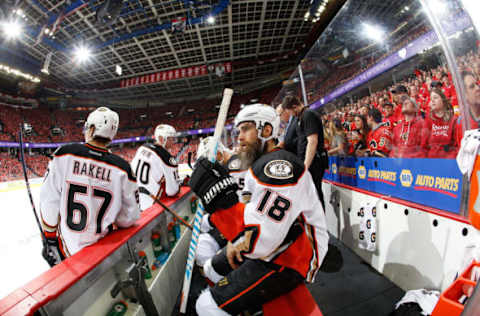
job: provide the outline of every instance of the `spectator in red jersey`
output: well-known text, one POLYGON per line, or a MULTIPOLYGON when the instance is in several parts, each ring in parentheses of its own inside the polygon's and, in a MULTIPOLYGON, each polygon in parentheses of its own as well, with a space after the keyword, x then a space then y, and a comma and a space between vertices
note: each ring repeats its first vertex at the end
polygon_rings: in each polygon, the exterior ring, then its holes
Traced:
POLYGON ((423 119, 417 115, 418 110, 418 106, 413 98, 404 97, 402 105, 402 109, 403 119, 395 127, 393 131, 393 142, 392 151, 389 157, 400 158, 420 158, 425 156, 421 145, 421 136, 423 125, 423 119))
POLYGON ((395 125, 396 125, 397 119, 394 115, 394 105, 388 102, 386 103, 384 103, 383 107, 384 111, 384 115, 383 122, 387 128, 388 128, 392 131, 395 125))
POLYGON ((391 146, 392 134, 382 121, 382 115, 378 109, 370 109, 367 118, 367 123, 370 129, 367 139, 367 150, 357 150, 358 154, 367 154, 371 156, 380 157, 388 157, 391 150, 391 146))
POLYGON ((458 150, 457 137, 457 128, 452 106, 441 90, 437 88, 433 88, 430 97, 430 105, 431 109, 430 114, 425 120, 422 132, 422 146, 427 154, 427 158, 455 158, 458 150))

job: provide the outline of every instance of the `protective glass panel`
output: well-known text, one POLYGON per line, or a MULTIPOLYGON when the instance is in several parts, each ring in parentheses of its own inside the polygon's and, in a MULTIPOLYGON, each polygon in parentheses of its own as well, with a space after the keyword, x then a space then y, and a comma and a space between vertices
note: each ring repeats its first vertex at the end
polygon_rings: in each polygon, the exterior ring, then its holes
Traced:
MULTIPOLYGON (((463 178, 455 160, 465 128, 478 128, 475 103, 480 101, 477 70, 480 66, 477 51, 478 35, 465 8, 469 5, 478 13, 477 1, 432 0, 418 1, 392 1, 348 1, 316 42, 289 80, 284 81, 283 89, 275 99, 274 104, 282 104, 285 96, 292 95, 316 110, 322 118, 326 148, 329 154, 329 169, 325 174, 324 179, 387 195, 458 214, 463 214, 461 204, 463 178), (466 69, 472 73, 470 81, 463 81, 462 74, 466 69)), ((284 131, 288 125, 288 114, 283 119, 284 131)))

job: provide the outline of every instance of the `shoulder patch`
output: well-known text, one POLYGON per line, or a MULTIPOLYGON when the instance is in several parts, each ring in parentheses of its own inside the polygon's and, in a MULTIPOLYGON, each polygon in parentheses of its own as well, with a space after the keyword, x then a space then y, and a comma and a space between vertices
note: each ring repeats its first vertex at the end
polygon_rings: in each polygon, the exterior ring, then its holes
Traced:
POLYGON ((177 165, 177 162, 174 157, 170 157, 169 160, 170 164, 173 165, 177 165))
POLYGON ((303 162, 293 154, 284 150, 279 150, 263 155, 257 160, 253 164, 251 169, 253 174, 257 181, 259 181, 267 185, 295 185, 300 177, 302 176, 305 170, 303 162))
POLYGON ((264 170, 265 175, 268 177, 281 180, 288 179, 293 177, 293 168, 292 164, 288 161, 284 160, 272 160, 265 165, 264 170))

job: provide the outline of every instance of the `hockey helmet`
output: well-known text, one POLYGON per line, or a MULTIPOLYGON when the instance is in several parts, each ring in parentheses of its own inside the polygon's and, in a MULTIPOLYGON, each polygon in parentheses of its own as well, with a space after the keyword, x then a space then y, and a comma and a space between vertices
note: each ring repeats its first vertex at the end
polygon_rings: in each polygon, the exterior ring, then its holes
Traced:
POLYGON ((251 122, 255 123, 258 133, 258 138, 262 141, 262 145, 267 141, 278 137, 280 124, 280 118, 274 108, 270 106, 263 104, 254 104, 246 106, 239 112, 235 118, 234 125, 236 129, 242 123, 247 122, 251 122), (261 136, 263 128, 268 122, 272 127, 272 134, 268 137, 263 137, 261 136))
POLYGON ((84 126, 84 132, 88 131, 92 125, 95 129, 92 137, 102 137, 111 140, 115 137, 118 129, 119 119, 119 115, 115 112, 106 107, 100 107, 95 110, 89 114, 84 126))
POLYGON ((168 137, 175 137, 176 135, 176 131, 174 127, 170 125, 166 124, 159 124, 155 129, 154 134, 154 138, 156 142, 160 143, 159 137, 163 137, 163 142, 160 144, 163 145, 166 143, 168 137))

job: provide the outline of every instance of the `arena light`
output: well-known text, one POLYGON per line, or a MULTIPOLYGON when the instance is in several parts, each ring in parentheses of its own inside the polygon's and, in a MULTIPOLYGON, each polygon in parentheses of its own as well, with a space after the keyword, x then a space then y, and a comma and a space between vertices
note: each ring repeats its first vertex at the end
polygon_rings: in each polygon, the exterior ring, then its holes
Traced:
POLYGON ((2 29, 7 39, 14 39, 19 38, 22 32, 22 26, 20 22, 16 20, 11 20, 2 23, 2 29))
POLYGON ((207 22, 210 24, 214 24, 215 22, 215 18, 213 16, 209 16, 207 19, 207 22))
POLYGON ((367 23, 364 23, 363 26, 363 30, 366 37, 375 41, 379 42, 383 41, 385 34, 385 33, 382 29, 377 26, 374 26, 367 23))
POLYGON ((77 62, 78 63, 83 63, 87 61, 91 58, 92 54, 89 48, 85 46, 79 46, 75 51, 74 53, 75 59, 77 62))

